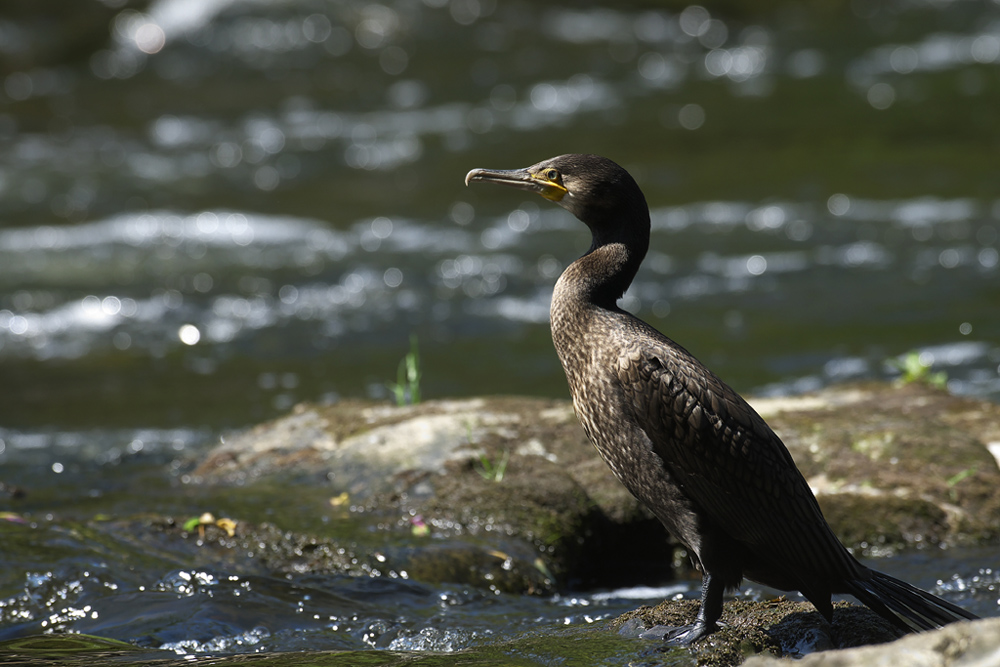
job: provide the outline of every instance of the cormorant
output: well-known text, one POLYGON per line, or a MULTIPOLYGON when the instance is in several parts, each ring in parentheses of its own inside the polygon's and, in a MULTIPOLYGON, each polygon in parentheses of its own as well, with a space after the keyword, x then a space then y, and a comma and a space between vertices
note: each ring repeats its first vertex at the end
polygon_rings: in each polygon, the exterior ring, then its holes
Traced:
POLYGON ((781 440, 742 397, 678 344, 616 304, 635 276, 649 246, 650 214, 642 192, 628 172, 607 157, 569 153, 518 170, 472 169, 464 179, 502 184, 535 193, 564 207, 588 226, 592 234, 591 248, 564 271, 555 286, 550 310, 552 338, 566 374, 576 413, 592 443, 624 486, 653 512, 668 531, 684 545, 703 577, 700 611, 694 624, 672 629, 665 638, 673 644, 687 645, 716 631, 725 591, 739 587, 743 577, 780 590, 801 592, 829 622, 832 618, 831 594, 850 593, 902 632, 939 627, 955 620, 978 618, 954 604, 859 563, 838 540, 822 514, 815 497, 781 440))

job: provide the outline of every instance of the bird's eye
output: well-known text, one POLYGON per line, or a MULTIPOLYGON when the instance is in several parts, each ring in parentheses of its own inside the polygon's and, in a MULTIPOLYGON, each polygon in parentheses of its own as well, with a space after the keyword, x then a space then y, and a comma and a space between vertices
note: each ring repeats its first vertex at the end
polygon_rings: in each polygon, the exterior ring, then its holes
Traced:
POLYGON ((548 180, 553 181, 558 181, 560 177, 559 171, 553 168, 551 168, 545 171, 545 176, 548 180))

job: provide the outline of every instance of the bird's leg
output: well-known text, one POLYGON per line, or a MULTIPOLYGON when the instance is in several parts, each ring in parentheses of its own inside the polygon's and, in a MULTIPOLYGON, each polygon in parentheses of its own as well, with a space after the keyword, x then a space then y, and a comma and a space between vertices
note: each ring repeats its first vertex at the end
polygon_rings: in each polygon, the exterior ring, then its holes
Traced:
POLYGON ((713 578, 708 572, 703 575, 701 604, 698 614, 694 623, 686 626, 672 627, 658 626, 644 632, 640 637, 647 638, 661 638, 666 644, 674 646, 686 646, 711 634, 718 629, 718 621, 721 616, 724 590, 724 585, 713 578))
POLYGON ((698 631, 690 641, 694 641, 714 632, 719 628, 717 622, 722 614, 724 590, 724 585, 707 572, 703 575, 701 607, 692 629, 698 631))

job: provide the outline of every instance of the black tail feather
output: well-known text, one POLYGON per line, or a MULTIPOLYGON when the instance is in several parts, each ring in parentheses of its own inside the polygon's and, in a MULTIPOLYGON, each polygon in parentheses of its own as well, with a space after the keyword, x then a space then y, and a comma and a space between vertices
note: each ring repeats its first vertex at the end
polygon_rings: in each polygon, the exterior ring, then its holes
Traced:
POLYGON ((903 632, 934 629, 959 620, 973 620, 979 617, 958 606, 895 578, 877 571, 871 571, 871 578, 848 581, 848 592, 903 632))
MULTIPOLYGON (((880 595, 860 586, 851 589, 851 594, 859 600, 866 606, 877 614, 891 623, 893 627, 897 632, 899 636, 911 632, 913 628, 901 619, 899 615, 900 606, 895 604, 891 599, 887 600, 891 607, 884 604, 880 595)), ((926 626, 921 629, 928 629, 926 626)))

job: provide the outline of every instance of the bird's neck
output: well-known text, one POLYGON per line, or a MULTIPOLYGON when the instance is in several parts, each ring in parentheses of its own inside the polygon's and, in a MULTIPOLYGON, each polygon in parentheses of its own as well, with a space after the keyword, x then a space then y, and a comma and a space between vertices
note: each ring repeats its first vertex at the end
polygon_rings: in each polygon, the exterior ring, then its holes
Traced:
POLYGON ((553 312, 559 307, 577 308, 586 305, 607 309, 617 309, 616 303, 628 288, 635 276, 645 254, 648 243, 642 245, 617 241, 601 243, 595 238, 595 242, 586 254, 571 264, 563 273, 556 285, 553 297, 553 312))
POLYGON ((617 301, 628 287, 634 277, 643 256, 624 243, 610 243, 596 247, 567 267, 555 285, 550 310, 551 335, 575 400, 580 387, 586 384, 605 340, 614 328, 608 329, 609 321, 626 316, 617 306, 617 301))

